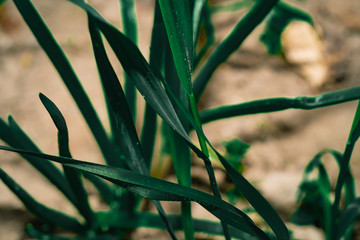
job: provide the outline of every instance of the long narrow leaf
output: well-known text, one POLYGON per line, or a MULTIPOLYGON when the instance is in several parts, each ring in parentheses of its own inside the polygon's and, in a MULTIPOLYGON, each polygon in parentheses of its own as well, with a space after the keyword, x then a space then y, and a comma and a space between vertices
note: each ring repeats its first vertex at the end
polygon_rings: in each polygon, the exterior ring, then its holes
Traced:
POLYGON ((78 79, 65 55, 38 13, 29 0, 14 0, 15 5, 19 11, 36 38, 39 44, 48 56, 51 61, 58 72, 69 91, 92 132, 98 144, 105 159, 109 164, 118 166, 117 157, 114 151, 103 127, 89 99, 81 85, 80 81, 78 79))
POLYGON ((338 223, 336 238, 337 239, 341 239, 347 231, 348 229, 352 227, 357 218, 360 214, 360 198, 356 198, 353 202, 348 205, 342 214, 340 219, 338 223))
POLYGON ((193 31, 193 46, 197 46, 197 43, 199 35, 201 23, 201 18, 203 11, 205 5, 207 4, 205 0, 195 0, 194 3, 194 7, 192 15, 193 15, 192 19, 193 31))
MULTIPOLYGON (((54 164, 36 161, 36 157, 23 155, 24 158, 36 169, 42 174, 55 186, 73 203, 76 205, 76 199, 66 179, 62 173, 54 164)), ((12 147, 25 149, 31 151, 40 152, 39 148, 35 145, 32 141, 11 116, 9 116, 9 126, 0 118, 0 138, 12 147)))
MULTIPOLYGON (((197 130, 198 133, 202 135, 202 136, 213 150, 214 150, 220 161, 225 168, 228 174, 237 187, 242 193, 244 196, 263 218, 268 224, 272 229, 279 239, 289 239, 289 233, 284 223, 276 212, 263 196, 235 169, 230 165, 227 161, 211 144, 202 131, 197 125, 188 113, 184 108, 177 100, 169 90, 170 95, 177 105, 181 110, 183 114, 188 120, 192 127, 197 130)), ((191 148, 202 157, 204 157, 195 146, 191 145, 191 143, 188 143, 191 148)))
POLYGON ((335 190, 335 197, 334 202, 332 206, 332 224, 331 228, 332 230, 331 239, 335 239, 337 232, 336 221, 339 210, 340 199, 341 197, 342 188, 346 180, 349 173, 349 165, 351 157, 355 144, 360 136, 360 123, 358 119, 360 108, 358 107, 356 111, 355 116, 353 121, 353 125, 350 131, 347 143, 345 149, 344 153, 341 160, 340 169, 337 180, 335 190))
POLYGON ((309 110, 333 105, 355 100, 360 98, 360 86, 355 87, 331 92, 315 96, 314 97, 304 96, 293 98, 271 98, 252 101, 233 105, 224 106, 216 108, 204 110, 200 112, 200 115, 202 123, 206 123, 217 120, 225 118, 254 114, 271 112, 284 110, 289 109, 300 109, 309 110))
MULTIPOLYGON (((113 48, 124 68, 133 78, 140 92, 145 96, 145 100, 149 102, 163 119, 183 138, 195 152, 199 156, 202 158, 208 159, 204 153, 191 143, 191 142, 175 113, 168 97, 156 76, 152 73, 150 68, 137 48, 119 32, 110 25, 89 6, 78 0, 71 0, 84 9, 89 14, 93 17, 100 29, 104 34, 113 48)), ((261 209, 262 204, 269 205, 262 197, 260 200, 249 202, 258 205, 258 209, 263 210, 259 213, 269 219, 266 215, 270 214, 272 220, 278 220, 267 224, 272 225, 278 236, 284 236, 284 239, 288 239, 288 232, 285 226, 274 210, 272 208, 266 209, 261 209)), ((239 187, 243 190, 244 195, 261 195, 247 181, 243 181, 248 184, 239 187)), ((243 178, 235 169, 233 178, 243 178)))
MULTIPOLYGON (((166 229, 166 228, 161 218, 156 214, 149 212, 138 212, 133 216, 129 216, 126 214, 120 213, 115 215, 111 213, 106 212, 104 213, 99 213, 99 217, 110 226, 128 229, 133 229, 138 227, 142 227, 162 229, 166 229), (126 218, 126 221, 122 220, 126 218)), ((193 219, 195 233, 196 232, 204 233, 214 235, 223 235, 223 230, 221 224, 212 221, 200 219, 193 219)), ((242 231, 230 226, 231 235, 235 238, 250 240, 258 239, 242 231)), ((168 215, 169 220, 174 228, 174 230, 179 230, 183 229, 181 216, 177 215, 168 215)))
POLYGON ((240 210, 218 198, 204 192, 176 184, 163 180, 113 167, 61 157, 46 154, 38 153, 0 146, 1 150, 11 151, 36 156, 45 159, 61 163, 82 171, 94 174, 112 182, 146 198, 164 201, 193 201, 197 202, 205 208, 215 216, 233 226, 259 239, 270 239, 262 230, 258 228, 248 216, 240 210))
POLYGON ((195 57, 193 66, 195 70, 197 68, 200 62, 207 52, 212 45, 214 44, 215 40, 215 30, 212 22, 210 10, 208 3, 206 3, 203 9, 203 16, 202 21, 203 19, 203 25, 204 33, 206 36, 206 42, 196 54, 196 57, 195 57))
MULTIPOLYGON (((78 200, 76 204, 77 208, 87 221, 89 225, 92 225, 94 221, 94 217, 93 212, 89 204, 88 200, 88 196, 82 182, 80 173, 76 170, 63 165, 65 176, 66 176, 74 194, 78 200)), ((55 104, 48 98, 44 95, 40 93, 39 96, 44 106, 50 115, 54 123, 58 130, 58 137, 59 155, 65 157, 72 157, 70 152, 69 145, 68 129, 67 128, 66 122, 62 114, 55 104)))
POLYGON ((185 92, 189 95, 192 93, 192 81, 193 49, 193 43, 192 24, 189 3, 188 1, 168 0, 158 0, 163 18, 174 61, 178 75, 185 92))
POLYGON ((278 2, 278 0, 258 0, 245 16, 242 18, 229 35, 228 37, 221 42, 210 56, 196 77, 194 81, 194 94, 197 100, 199 100, 201 95, 205 88, 213 73, 217 68, 221 64, 237 49, 238 49, 243 42, 250 33, 255 29, 270 11, 278 2))
POLYGON ((153 108, 158 114, 170 124, 172 128, 176 128, 182 136, 189 139, 186 132, 182 126, 167 95, 166 94, 159 78, 159 74, 154 74, 143 56, 137 47, 119 31, 108 23, 91 7, 80 0, 69 0, 80 7, 88 13, 93 19, 110 44, 121 63, 124 69, 135 83, 136 86, 145 99, 153 108))
POLYGON ((115 240, 119 239, 118 236, 113 235, 109 234, 102 234, 90 235, 90 234, 83 236, 73 236, 69 237, 63 236, 58 236, 44 233, 40 230, 35 227, 31 224, 30 224, 26 226, 26 231, 29 236, 36 239, 43 240, 49 239, 54 240, 115 240))
MULTIPOLYGON (((121 146, 128 164, 131 170, 146 175, 150 175, 150 174, 144 159, 135 127, 131 117, 131 113, 126 101, 125 95, 108 58, 107 58, 104 46, 100 34, 97 29, 93 19, 89 14, 89 28, 94 50, 95 56, 102 81, 109 100, 110 106, 111 106, 118 124, 119 124, 118 129, 120 129, 123 142, 121 146)), ((168 226, 169 232, 173 239, 176 239, 175 235, 172 230, 168 222, 164 211, 159 202, 153 201, 154 204, 168 226)), ((135 206, 137 201, 133 201, 133 209, 135 206)))
MULTIPOLYGON (((124 34, 135 44, 137 44, 137 28, 135 6, 135 1, 133 0, 120 0, 121 12, 124 34)), ((136 89, 134 83, 129 78, 125 72, 125 94, 127 98, 129 107, 133 118, 135 122, 136 119, 136 89)))
MULTIPOLYGON (((149 64, 151 69, 155 69, 156 72, 161 72, 162 67, 164 62, 164 46, 167 39, 165 27, 162 18, 161 12, 157 1, 156 0, 154 10, 154 17, 152 33, 151 38, 150 49, 149 64)), ((157 117, 156 113, 150 104, 149 105, 146 101, 144 118, 141 135, 141 142, 143 147, 143 151, 146 163, 149 169, 150 169, 153 152, 155 144, 155 140, 157 127, 157 117)))
POLYGON ((71 217, 53 209, 47 207, 38 202, 30 195, 18 184, 4 171, 0 167, 0 178, 7 186, 22 202, 29 211, 40 219, 48 223, 70 230, 77 232, 82 232, 83 228, 80 224, 75 218, 71 217))
MULTIPOLYGON (((191 157, 189 149, 187 145, 179 135, 164 122, 163 123, 163 127, 165 134, 163 132, 163 136, 168 144, 176 177, 179 184, 187 187, 191 187, 192 183, 191 170, 191 157)), ((165 77, 169 86, 177 93, 177 97, 180 98, 185 95, 184 91, 181 87, 179 79, 177 75, 172 53, 169 44, 167 44, 165 55, 165 77)), ((183 227, 184 235, 186 240, 194 239, 194 229, 191 211, 191 206, 190 202, 182 202, 181 205, 182 221, 184 228, 183 227)), ((179 110, 175 108, 175 110, 178 114, 179 110)))

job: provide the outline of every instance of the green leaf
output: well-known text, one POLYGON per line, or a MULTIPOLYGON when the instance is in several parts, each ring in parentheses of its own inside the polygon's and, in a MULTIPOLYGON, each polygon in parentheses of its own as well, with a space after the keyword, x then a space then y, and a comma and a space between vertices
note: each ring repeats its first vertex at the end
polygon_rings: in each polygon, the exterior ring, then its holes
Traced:
POLYGON ((236 169, 240 172, 244 169, 243 165, 241 161, 246 153, 250 147, 251 146, 247 144, 236 138, 232 140, 224 143, 223 144, 224 148, 225 146, 226 151, 227 161, 236 169))
POLYGON ((234 183, 244 196, 266 222, 274 232, 278 239, 289 239, 289 233, 284 223, 280 217, 277 213, 263 196, 235 169, 228 163, 226 159, 213 148, 219 159, 222 164, 226 170, 227 173, 230 177, 234 183))
POLYGON ((348 229, 352 227, 355 222, 357 218, 360 214, 360 198, 356 198, 355 200, 346 207, 339 220, 338 224, 336 237, 337 239, 341 239, 344 236, 348 229))
MULTIPOLYGON (((36 157, 26 155, 22 155, 30 164, 42 174, 55 186, 73 203, 77 202, 76 201, 75 196, 72 191, 71 188, 63 174, 54 164, 50 163, 36 161, 36 157)), ((17 148, 20 148, 36 152, 40 152, 39 148, 37 147, 16 122, 10 115, 9 118, 9 127, 4 120, 0 118, 0 138, 10 146, 17 148)))
MULTIPOLYGON (((168 148, 169 148, 176 177, 180 185, 188 187, 191 187, 192 183, 191 170, 191 157, 189 149, 187 145, 183 139, 172 129, 165 123, 163 123, 163 134, 164 142, 168 143, 168 148)), ((165 53, 165 77, 167 81, 168 86, 172 88, 176 93, 178 98, 183 99, 183 101, 186 101, 185 94, 184 90, 181 88, 179 79, 177 75, 172 53, 169 45, 167 43, 165 53)), ((192 216, 191 211, 191 206, 190 202, 182 202, 181 205, 182 220, 185 239, 187 240, 194 239, 194 229, 192 216)), ((175 112, 179 113, 179 109, 175 108, 175 112)))
MULTIPOLYGON (((284 223, 276 212, 263 196, 235 169, 230 165, 227 161, 211 144, 202 131, 197 125, 194 120, 171 92, 172 91, 168 89, 169 94, 177 105, 183 114, 191 125, 201 136, 209 145, 213 149, 227 173, 234 183, 244 196, 249 202, 263 218, 272 229, 279 239, 289 239, 289 233, 284 223)), ((207 158, 199 149, 189 142, 188 143, 189 147, 202 158, 205 159, 207 158)))
MULTIPOLYGON (((203 12, 202 23, 203 31, 206 38, 206 40, 204 44, 198 47, 201 47, 196 54, 196 56, 194 62, 194 68, 197 68, 201 60, 205 55, 209 49, 215 42, 215 31, 214 27, 212 23, 211 15, 209 5, 207 2, 206 4, 203 8, 203 12)), ((198 45, 193 45, 196 46, 198 45)))
POLYGON ((185 92, 189 95, 192 93, 192 81, 191 83, 192 76, 193 54, 193 44, 192 23, 189 4, 189 1, 168 0, 158 0, 163 18, 167 34, 176 68, 178 75, 185 92))
POLYGON ((63 228, 69 230, 77 232, 83 231, 83 228, 78 221, 74 218, 70 216, 63 214, 63 213, 47 207, 43 205, 38 202, 30 195, 18 184, 4 171, 0 167, 0 178, 6 185, 22 202, 27 209, 33 214, 40 219, 46 222, 63 228))
POLYGON ((39 230, 31 224, 30 224, 26 226, 26 231, 29 236, 36 239, 43 240, 49 240, 47 239, 56 240, 115 240, 119 239, 119 236, 117 236, 109 234, 95 234, 91 232, 87 234, 83 234, 86 236, 75 236, 69 237, 52 235, 44 233, 43 232, 39 230))
POLYGON ((80 7, 88 13, 93 19, 113 49, 124 69, 134 82, 137 88, 144 98, 163 119, 169 123, 172 128, 176 128, 181 135, 186 138, 189 139, 186 132, 181 124, 169 99, 161 83, 160 74, 154 74, 146 61, 137 47, 119 31, 108 23, 91 7, 80 0, 69 0, 80 7))
MULTIPOLYGON (((120 0, 121 11, 123 30, 124 34, 135 44, 137 44, 137 24, 136 17, 135 4, 134 0, 120 0)), ((132 117, 135 122, 136 119, 136 102, 137 92, 134 84, 129 78, 125 72, 125 93, 130 110, 132 114, 132 117)))
POLYGON ((360 118, 360 103, 358 103, 358 104, 354 118, 350 132, 350 139, 354 133, 354 131, 359 122, 360 118))
POLYGON ((359 108, 357 108, 353 122, 352 128, 350 131, 347 143, 345 149, 344 153, 341 160, 340 169, 337 180, 335 188, 335 198, 332 207, 332 217, 331 221, 332 221, 331 229, 332 231, 330 236, 334 239, 337 231, 336 222, 339 210, 339 206, 340 202, 342 189, 347 180, 349 176, 350 169, 350 165, 349 165, 351 157, 355 144, 358 139, 360 135, 360 123, 358 120, 358 112, 359 108))
MULTIPOLYGON (((136 83, 138 90, 144 95, 146 100, 150 103, 161 117, 175 130, 180 134, 192 149, 202 158, 208 159, 203 153, 192 144, 180 122, 158 78, 159 75, 154 75, 151 71, 148 65, 137 48, 119 32, 114 28, 106 23, 91 7, 77 0, 73 0, 73 2, 80 6, 92 16, 101 30, 104 34, 122 64, 124 68, 136 83)), ((282 239, 288 239, 288 232, 285 226, 274 210, 272 208, 268 208, 269 205, 263 197, 253 200, 252 198, 250 202, 256 205, 258 209, 263 208, 261 214, 268 218, 267 222, 274 227, 277 233, 281 236, 286 236, 282 239), (269 223, 269 219, 273 220, 269 223)), ((251 195, 250 198, 261 196, 238 172, 229 165, 228 166, 229 169, 233 169, 232 176, 242 178, 240 182, 244 186, 240 186, 244 195, 251 195)))
POLYGON ((207 1, 205 0, 195 0, 194 2, 194 6, 192 16, 193 36, 193 46, 197 46, 197 41, 198 41, 201 23, 201 18, 203 11, 204 8, 207 3, 207 1))
POLYGON ((218 198, 204 192, 176 184, 163 180, 113 167, 61 157, 15 149, 3 146, 0 146, 1 150, 11 151, 35 156, 57 162, 82 171, 94 174, 112 182, 146 198, 154 200, 169 201, 194 201, 200 204, 215 216, 232 226, 249 234, 260 239, 270 239, 262 230, 258 228, 248 216, 240 210, 218 198))
POLYGON ((360 86, 355 87, 331 92, 315 96, 314 97, 304 96, 293 98, 273 98, 263 99, 237 104, 233 105, 229 105, 211 109, 204 110, 200 112, 201 120, 203 124, 208 122, 231 117, 247 115, 252 114, 264 113, 284 110, 289 109, 300 109, 309 110, 333 105, 355 100, 360 99, 360 86))
MULTIPOLYGON (((122 141, 121 149, 124 153, 127 164, 131 170, 144 175, 150 175, 150 174, 144 159, 137 134, 131 115, 129 108, 126 101, 125 95, 108 58, 107 58, 105 50, 100 34, 92 17, 88 14, 89 20, 89 28, 95 57, 101 78, 104 88, 109 99, 109 102, 115 117, 119 129, 121 130, 122 141)), ((154 200, 153 203, 169 227, 169 232, 173 239, 176 239, 175 235, 167 221, 165 213, 160 203, 154 200)), ((129 202, 133 210, 136 207, 140 200, 135 198, 133 203, 129 202)))
POLYGON ((263 32, 260 37, 260 40, 264 43, 267 48, 269 54, 279 54, 282 50, 281 39, 281 35, 284 30, 288 24, 292 21, 297 20, 304 21, 312 25, 314 24, 311 16, 306 12, 300 9, 280 1, 275 7, 271 14, 266 22, 266 26, 263 32))
MULTIPOLYGON (((154 17, 150 48, 149 64, 151 69, 155 69, 156 72, 161 72, 162 67, 164 62, 164 46, 167 39, 166 33, 160 9, 157 1, 156 0, 154 10, 154 17)), ((149 103, 146 102, 145 109, 144 119, 143 124, 141 135, 141 143, 143 147, 143 151, 146 163, 149 169, 150 169, 153 152, 154 150, 156 134, 157 124, 157 117, 156 113, 149 103)))
MULTIPOLYGON (((324 150, 315 155, 305 168, 303 180, 300 186, 300 191, 298 196, 298 200, 300 203, 300 207, 293 218, 298 221, 304 221, 304 219, 298 219, 307 211, 312 213, 316 221, 321 223, 327 236, 331 236, 331 234, 335 234, 335 231, 333 231, 332 220, 333 209, 330 203, 330 194, 332 190, 331 184, 324 165, 321 158, 328 152, 334 159, 340 168, 342 163, 343 155, 335 150, 327 149, 329 150, 324 150), (318 170, 317 178, 314 181, 312 172, 318 170)), ((345 207, 355 199, 355 193, 354 180, 350 170, 349 169, 345 178, 345 207)))
POLYGON ((219 65, 226 61, 229 56, 236 50, 237 50, 246 38, 262 21, 265 17, 278 2, 278 0, 258 0, 248 12, 238 23, 229 35, 218 45, 214 51, 209 57, 195 78, 193 88, 194 86, 194 96, 198 101, 212 75, 219 65))
MULTIPOLYGON (((94 223, 94 217, 93 212, 89 204, 88 200, 88 196, 82 182, 80 173, 76 170, 63 165, 65 175, 75 196, 77 200, 74 204, 82 215, 84 216, 90 226, 94 223)), ((59 155, 65 157, 71 158, 71 154, 69 148, 68 130, 67 127, 66 122, 62 114, 55 104, 51 100, 41 93, 40 92, 39 96, 44 106, 50 115, 54 123, 58 130, 58 137, 59 155)))
POLYGON ((98 144, 105 159, 109 164, 118 166, 118 159, 102 125, 93 107, 80 82, 72 68, 69 62, 58 43, 56 41, 38 13, 29 0, 14 0, 15 5, 39 43, 51 61, 58 72, 73 98, 83 116, 86 121, 98 144))
MULTIPOLYGON (((134 216, 129 216, 123 213, 115 214, 108 212, 100 212, 98 215, 102 222, 103 222, 109 226, 116 228, 132 229, 141 227, 162 229, 166 229, 164 224, 160 217, 156 214, 149 212, 136 212, 134 216), (123 220, 126 219, 126 221, 123 220)), ((193 219, 195 233, 196 232, 204 233, 214 235, 218 235, 223 236, 223 231, 222 226, 220 223, 207 220, 203 219, 193 219)), ((230 226, 231 235, 235 238, 250 240, 253 239, 258 239, 246 233, 230 226)), ((174 230, 181 230, 183 229, 181 216, 177 215, 168 215, 169 220, 174 228, 174 230)))

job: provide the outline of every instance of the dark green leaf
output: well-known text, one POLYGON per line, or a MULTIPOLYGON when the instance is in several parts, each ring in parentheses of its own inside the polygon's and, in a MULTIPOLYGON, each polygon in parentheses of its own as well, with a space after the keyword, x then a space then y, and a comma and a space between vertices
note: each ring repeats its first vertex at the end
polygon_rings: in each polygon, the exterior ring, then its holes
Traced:
POLYGON ((191 83, 192 76, 193 54, 193 44, 192 23, 190 11, 189 2, 187 1, 169 0, 158 0, 165 26, 173 57, 177 72, 183 88, 185 92, 189 95, 192 93, 192 81, 191 83))
POLYGON ((118 159, 115 153, 103 127, 89 99, 81 85, 80 81, 78 79, 65 55, 60 47, 38 13, 29 0, 14 0, 14 2, 19 11, 36 38, 38 42, 48 56, 51 61, 58 72, 69 91, 87 123, 95 138, 107 162, 112 165, 116 165, 118 159))
MULTIPOLYGON (((106 94, 108 96, 110 105, 118 124, 118 129, 120 129, 123 142, 121 144, 121 150, 123 150, 128 165, 132 171, 146 175, 150 175, 150 174, 144 159, 137 134, 125 96, 121 86, 118 80, 109 60, 106 55, 105 48, 101 39, 100 33, 96 27, 94 20, 89 14, 89 28, 96 60, 99 71, 106 94)), ((164 211, 159 202, 153 200, 153 203, 169 227, 169 232, 173 239, 176 239, 175 235, 169 225, 164 211)), ((131 203, 133 210, 139 201, 136 199, 131 203)))
MULTIPOLYGON (((121 12, 123 27, 123 31, 126 36, 135 44, 137 44, 137 29, 135 5, 135 1, 133 0, 120 0, 121 12)), ((136 119, 136 97, 137 92, 134 84, 125 73, 125 93, 130 110, 132 114, 132 117, 135 122, 136 119)))
POLYGON ((154 74, 146 61, 137 47, 119 31, 108 23, 91 7, 80 0, 70 0, 88 13, 93 19, 110 44, 121 63, 124 69, 134 82, 136 86, 145 99, 162 118, 169 123, 172 128, 176 128, 181 135, 189 140, 186 132, 182 126, 168 97, 166 94, 159 78, 160 74, 154 74))
MULTIPOLYGON (((155 69, 155 72, 161 72, 162 67, 164 62, 164 46, 167 39, 166 33, 160 9, 157 1, 156 0, 154 10, 154 19, 151 40, 150 49, 149 64, 151 69, 155 69)), ((155 144, 156 131, 157 127, 157 117, 156 113, 149 103, 146 102, 145 109, 144 119, 143 124, 141 135, 141 143, 143 147, 143 151, 146 163, 147 165, 149 169, 151 165, 151 161, 155 144)))
POLYGON ((194 81, 194 94, 197 100, 199 100, 201 95, 205 88, 212 75, 219 65, 226 61, 229 56, 236 50, 237 50, 246 38, 261 22, 274 6, 277 4, 278 0, 258 0, 245 16, 243 17, 228 36, 218 45, 214 51, 207 60, 202 68, 201 68, 194 81))
MULTIPOLYGON (((149 212, 141 212, 137 213, 133 216, 129 216, 123 213, 117 214, 106 212, 99 213, 99 218, 101 218, 101 221, 110 226, 119 228, 132 229, 140 227, 155 228, 162 229, 166 229, 164 224, 160 217, 156 214, 149 212), (126 221, 122 220, 126 218, 126 221)), ((193 219, 194 226, 195 232, 199 232, 209 234, 218 235, 222 236, 223 232, 222 225, 219 223, 206 220, 198 219, 193 219)), ((248 240, 259 239, 237 229, 230 226, 230 230, 231 234, 234 238, 244 239, 248 240)), ((175 215, 168 215, 169 220, 171 224, 174 228, 174 230, 179 230, 183 229, 181 216, 175 215)))
MULTIPOLYGON (((212 22, 210 10, 210 9, 207 2, 203 8, 203 15, 202 20, 203 34, 205 35, 206 39, 205 43, 200 45, 199 48, 200 48, 196 54, 196 56, 194 62, 194 68, 197 68, 201 60, 205 55, 211 46, 214 44, 215 40, 215 30, 213 25, 212 22)), ((202 33, 200 30, 199 31, 202 33)))
POLYGON ((360 213, 360 198, 356 198, 353 202, 348 205, 342 214, 338 224, 336 237, 337 239, 341 239, 349 228, 353 226, 353 225, 360 213))
MULTIPOLYGON (((22 155, 30 164, 42 174, 55 186, 73 203, 76 203, 75 195, 73 193, 70 186, 67 181, 62 172, 53 164, 49 162, 48 163, 36 161, 36 157, 30 156, 22 155)), ((0 118, 0 138, 8 144, 13 147, 20 148, 36 152, 40 152, 39 148, 37 147, 27 135, 20 127, 10 115, 9 118, 9 126, 0 118)))
POLYGON ((284 110, 289 109, 300 109, 309 110, 333 105, 355 100, 360 98, 360 86, 355 87, 331 92, 319 95, 312 97, 304 96, 293 98, 271 98, 258 100, 232 105, 224 106, 216 108, 205 110, 200 112, 200 116, 203 124, 212 121, 230 117, 247 115, 251 114, 264 113, 284 110))
POLYGON ((260 40, 267 46, 268 53, 273 54, 279 54, 282 50, 281 39, 281 35, 284 30, 289 23, 294 20, 299 20, 307 22, 312 25, 313 23, 312 17, 306 12, 300 9, 282 2, 279 2, 274 9, 271 14, 266 23, 266 27, 260 37, 260 40))
MULTIPOLYGON (((251 219, 243 212, 231 205, 223 201, 218 198, 203 192, 176 184, 159 179, 113 167, 61 157, 15 149, 3 146, 0 146, 0 150, 12 151, 20 153, 32 155, 45 159, 61 163, 79 170, 97 175, 129 190, 141 195, 141 196, 155 200, 168 201, 193 201, 197 202, 218 218, 232 226, 248 233, 259 239, 269 239, 269 237, 253 223, 251 219)), ((280 238, 284 240, 288 238, 280 238)))
POLYGON ((44 233, 30 224, 26 227, 26 231, 29 236, 36 239, 43 240, 50 240, 48 239, 55 240, 115 240, 119 239, 119 236, 112 235, 108 234, 95 234, 91 232, 87 234, 83 234, 86 236, 75 236, 69 237, 52 235, 44 233))
POLYGON ((4 171, 0 167, 0 178, 7 186, 22 202, 29 211, 37 217, 42 220, 48 223, 70 230, 77 232, 83 231, 83 228, 78 221, 74 218, 70 216, 66 215, 61 212, 49 208, 43 205, 38 202, 30 195, 18 184, 4 171))
MULTIPOLYGON (((76 170, 63 165, 65 176, 66 176, 74 194, 78 200, 74 204, 78 209, 80 213, 84 216, 90 226, 94 223, 94 217, 93 212, 89 204, 88 200, 88 196, 82 182, 80 173, 76 170)), ((44 95, 40 93, 39 96, 43 104, 50 115, 54 123, 58 130, 58 137, 59 155, 65 157, 71 158, 71 154, 69 148, 68 130, 67 127, 66 122, 62 114, 55 104, 48 98, 44 95)))
MULTIPOLYGON (((172 129, 165 123, 163 123, 163 137, 165 142, 168 143, 168 146, 176 176, 179 184, 187 187, 191 187, 192 183, 191 170, 191 158, 190 151, 187 145, 183 139, 172 129)), ((168 85, 177 95, 179 99, 187 100, 186 98, 184 99, 185 92, 181 87, 179 79, 177 75, 172 53, 169 44, 167 44, 165 55, 165 75, 166 81, 168 85)), ((191 206, 190 202, 182 202, 181 205, 182 220, 185 239, 187 240, 194 239, 194 229, 192 216, 191 211, 191 206)), ((175 106, 175 110, 178 114, 179 111, 175 106)), ((179 114, 180 118, 181 121, 181 114, 179 114)))
POLYGON ((358 139, 360 135, 360 123, 358 118, 359 114, 358 111, 360 110, 359 106, 356 111, 351 130, 350 131, 347 143, 345 149, 344 153, 341 160, 340 169, 336 184, 335 191, 335 198, 334 202, 332 206, 332 214, 331 223, 332 221, 331 230, 332 230, 331 235, 334 240, 338 230, 337 231, 336 223, 339 210, 339 206, 340 202, 342 189, 346 181, 349 177, 350 167, 349 165, 351 157, 355 144, 358 139))
POLYGON ((193 35, 193 46, 197 46, 197 41, 198 41, 201 23, 201 18, 203 11, 204 7, 207 3, 207 1, 205 0, 195 0, 194 2, 194 6, 192 16, 193 35))
MULTIPOLYGON (((211 144, 202 131, 195 122, 189 114, 169 90, 168 89, 169 94, 187 119, 191 125, 206 141, 216 154, 224 167, 227 173, 240 191, 249 202, 270 226, 279 239, 289 239, 289 233, 284 223, 276 212, 263 196, 235 169, 230 165, 227 161, 211 144)), ((189 142, 188 144, 196 154, 197 153, 201 158, 205 159, 207 158, 202 152, 189 142)))

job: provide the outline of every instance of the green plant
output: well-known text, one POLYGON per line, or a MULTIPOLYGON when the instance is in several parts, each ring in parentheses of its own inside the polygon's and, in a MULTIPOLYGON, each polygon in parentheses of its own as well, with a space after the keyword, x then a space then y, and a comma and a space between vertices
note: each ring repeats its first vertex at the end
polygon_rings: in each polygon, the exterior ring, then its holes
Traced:
MULTIPOLYGON (((64 117, 54 103, 41 93, 40 98, 58 130, 59 156, 44 154, 39 149, 10 116, 8 122, 0 119, 0 136, 10 147, 0 146, 0 149, 19 153, 63 193, 85 219, 81 223, 78 219, 40 204, 0 168, 0 178, 20 199, 31 213, 48 224, 60 227, 76 234, 75 237, 55 236, 29 225, 27 229, 28 235, 41 239, 114 239, 125 238, 128 231, 142 226, 167 229, 172 239, 176 239, 174 231, 183 229, 186 239, 194 239, 194 232, 203 232, 222 235, 227 239, 234 237, 242 239, 290 239, 288 230, 276 212, 266 200, 242 175, 239 171, 212 146, 202 131, 202 124, 222 118, 284 110, 290 108, 313 109, 360 99, 359 87, 328 93, 314 97, 278 98, 260 100, 198 112, 197 102, 215 70, 241 45, 244 40, 272 9, 276 10, 272 16, 282 20, 281 29, 265 35, 276 38, 290 19, 289 15, 301 12, 301 16, 308 16, 299 10, 276 0, 245 1, 241 7, 251 5, 250 9, 235 27, 228 37, 221 42, 204 62, 202 66, 198 65, 213 44, 214 34, 211 22, 211 7, 205 0, 186 1, 170 0, 156 0, 149 64, 136 46, 136 23, 133 0, 121 0, 124 29, 123 33, 110 24, 84 0, 68 0, 86 12, 93 49, 106 100, 111 132, 108 136, 69 62, 49 30, 29 0, 14 0, 15 5, 58 72, 75 101, 99 146, 107 165, 102 165, 73 159, 69 149, 68 131, 64 117), (208 147, 214 153, 239 191, 271 228, 272 232, 260 228, 241 210, 222 200, 214 173, 208 147), (166 140, 166 151, 170 152, 178 184, 152 177, 149 170, 154 148, 157 115, 163 120, 163 136, 166 140), (203 160, 208 173, 213 195, 191 188, 191 166, 190 149, 203 160), (111 210, 95 213, 88 202, 87 193, 82 183, 83 176, 95 186, 111 210), (126 73, 124 91, 107 56, 103 41, 104 36, 126 73), (139 139, 134 123, 136 112, 136 89, 142 94, 146 102, 144 118, 144 123, 139 139), (220 223, 192 218, 190 201, 197 202, 219 219, 220 223), (181 201, 182 215, 166 215, 160 201, 181 201), (149 198, 156 208, 159 214, 138 211, 141 198, 149 198), (200 149, 189 139, 189 133, 192 129, 197 133, 200 149), (208 40, 203 43, 197 42, 202 27, 208 40), (63 171, 56 167, 52 162, 62 163, 63 171), (194 68, 199 68, 198 73, 193 77, 194 68)), ((339 193, 348 174, 348 165, 351 153, 348 149, 341 165, 333 216, 337 215, 339 193)), ((359 135, 358 118, 356 118, 351 136, 352 148, 359 135)), ((339 228, 332 217, 332 230, 341 235, 348 223, 340 222, 339 228)), ((270 31, 275 21, 268 21, 270 31)), ((280 45, 275 44, 274 54, 280 45)), ((243 153, 236 153, 241 157, 243 153)))

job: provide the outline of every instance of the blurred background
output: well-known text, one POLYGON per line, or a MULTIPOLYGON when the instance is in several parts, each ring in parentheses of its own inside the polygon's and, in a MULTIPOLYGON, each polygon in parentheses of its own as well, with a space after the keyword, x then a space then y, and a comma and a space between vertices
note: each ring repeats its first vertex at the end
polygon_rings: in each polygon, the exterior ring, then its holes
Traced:
MULTIPOLYGON (((360 76, 360 2, 352 0, 337 1, 333 0, 303 1, 288 1, 313 15, 315 29, 303 22, 294 22, 287 27, 282 35, 283 53, 279 55, 268 55, 265 45, 258 40, 265 26, 261 24, 234 54, 214 74, 199 103, 201 109, 271 97, 281 97, 310 96, 358 85, 360 76)), ((305 166, 316 153, 329 147, 343 152, 357 104, 352 102, 310 111, 298 110, 288 110, 280 112, 239 117, 206 124, 203 129, 213 145, 224 152, 223 142, 238 138, 251 146, 242 161, 244 165, 244 175, 260 190, 287 222, 296 206, 296 192, 305 166)), ((43 93, 55 102, 66 118, 69 130, 71 150, 74 158, 101 163, 102 157, 85 123, 57 73, 29 30, 11 0, 0 5, 0 117, 4 119, 11 115, 45 153, 57 154, 57 144, 56 129, 38 97, 39 92, 43 93)), ((108 130, 106 110, 88 33, 86 16, 82 10, 66 1, 48 0, 33 0, 34 4, 67 55, 105 126, 108 130)), ((75 212, 71 205, 64 204, 64 197, 53 189, 31 166, 16 154, 0 152, 0 166, 41 202, 71 214, 75 212)), ((25 239, 24 227, 27 222, 34 221, 33 217, 25 211, 21 202, 0 182, 0 239, 16 240, 25 239)), ((136 0, 139 34, 139 47, 146 59, 149 54, 149 45, 153 20, 154 0, 136 0)), ((212 17, 216 31, 216 43, 222 40, 248 9, 213 13, 212 17)), ((88 0, 111 23, 120 28, 122 27, 118 0, 88 0)), ((206 186, 207 179, 203 179, 205 171, 195 160, 193 170, 194 184, 206 186)), ((314 227, 297 230, 303 239, 322 239, 322 233, 314 227)), ((351 165, 356 179, 360 180, 360 151, 355 149, 351 165)), ((337 167, 333 160, 326 161, 331 180, 335 183, 337 175, 337 167)), ((101 201, 95 194, 90 196, 92 205, 101 210, 101 201)), ((219 166, 216 171, 220 183, 229 181, 219 166)), ((173 180, 172 170, 166 170, 163 177, 173 180)), ((234 2, 223 0, 211 0, 212 5, 234 2)), ((119 77, 123 77, 121 67, 114 61, 119 77)), ((357 188, 359 194, 359 182, 357 188)))

